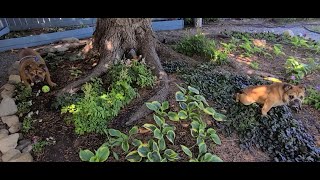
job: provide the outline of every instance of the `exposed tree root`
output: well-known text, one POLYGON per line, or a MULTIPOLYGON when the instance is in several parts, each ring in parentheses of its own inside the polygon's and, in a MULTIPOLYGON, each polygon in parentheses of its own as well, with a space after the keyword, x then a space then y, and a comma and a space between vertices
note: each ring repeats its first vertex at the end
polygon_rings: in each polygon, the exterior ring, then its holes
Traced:
POLYGON ((192 58, 188 56, 184 55, 180 53, 178 53, 171 48, 167 46, 159 41, 157 41, 156 46, 156 50, 159 56, 164 59, 168 60, 172 60, 172 61, 176 60, 185 62, 191 65, 195 65, 199 63, 200 62, 198 62, 192 58))

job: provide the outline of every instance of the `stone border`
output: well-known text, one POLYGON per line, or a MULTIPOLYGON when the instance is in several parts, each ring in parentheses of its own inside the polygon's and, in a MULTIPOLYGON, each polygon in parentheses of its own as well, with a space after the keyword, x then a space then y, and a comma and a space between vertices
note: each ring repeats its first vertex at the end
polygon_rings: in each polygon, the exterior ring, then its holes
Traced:
MULTIPOLYGON (((16 114, 18 110, 14 97, 15 93, 15 85, 22 82, 18 72, 19 65, 19 61, 17 61, 9 68, 8 73, 9 75, 8 82, 0 88, 0 101, 1 99, 0 108, 0 162, 33 162, 33 158, 30 153, 32 150, 33 144, 36 143, 36 140, 32 141, 29 139, 24 139, 22 133, 18 133, 22 128, 22 124, 19 120, 19 118, 16 114)), ((56 52, 63 53, 68 50, 84 46, 87 42, 81 42, 76 38, 68 38, 61 40, 61 44, 55 44, 47 46, 43 49, 44 53, 54 53, 56 52)), ((51 137, 46 140, 55 140, 51 137)))
POLYGON ((16 114, 18 110, 13 97, 15 93, 15 85, 21 82, 20 76, 18 74, 18 69, 19 62, 15 62, 11 68, 17 69, 17 71, 12 71, 12 74, 10 74, 8 82, 0 88, 1 93, 0 114, 1 119, 0 124, 0 162, 33 162, 33 158, 30 153, 32 149, 32 145, 31 140, 23 139, 23 134, 18 132, 22 129, 22 124, 19 120, 19 118, 16 114))

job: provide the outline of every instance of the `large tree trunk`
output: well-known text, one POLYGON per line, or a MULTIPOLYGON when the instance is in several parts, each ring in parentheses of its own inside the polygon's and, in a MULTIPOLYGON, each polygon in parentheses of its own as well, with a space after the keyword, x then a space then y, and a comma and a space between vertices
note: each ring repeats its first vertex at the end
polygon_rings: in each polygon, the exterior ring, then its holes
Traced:
MULTIPOLYGON (((151 27, 151 19, 143 18, 97 18, 97 24, 93 39, 93 50, 99 51, 100 55, 100 59, 99 63, 91 73, 86 77, 68 85, 60 91, 57 95, 61 95, 63 93, 73 93, 79 89, 79 86, 88 81, 92 78, 97 77, 105 73, 115 60, 118 60, 122 58, 124 53, 125 52, 131 49, 135 49, 142 54, 145 59, 147 64, 151 67, 153 72, 157 75, 160 81, 160 88, 154 90, 156 91, 155 96, 151 97, 148 101, 152 101, 157 100, 161 102, 165 100, 168 94, 168 77, 163 69, 156 51, 156 39, 153 31, 151 27)), ((134 113, 127 125, 128 125, 152 112, 144 105, 134 113)))

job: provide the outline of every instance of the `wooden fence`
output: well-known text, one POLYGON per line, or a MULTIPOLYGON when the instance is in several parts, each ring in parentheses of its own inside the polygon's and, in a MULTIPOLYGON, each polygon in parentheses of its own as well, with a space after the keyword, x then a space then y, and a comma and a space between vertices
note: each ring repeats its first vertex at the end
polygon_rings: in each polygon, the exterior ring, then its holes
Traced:
MULTIPOLYGON (((0 18, 0 36, 8 33, 11 31, 15 31, 31 29, 50 27, 57 27, 80 26, 90 26, 88 27, 83 27, 78 29, 52 33, 43 34, 30 36, 0 40, 0 52, 12 49, 16 49, 26 47, 38 46, 40 45, 49 44, 60 40, 64 38, 73 37, 79 38, 79 39, 91 37, 94 31, 95 26, 96 22, 96 18, 0 18)), ((152 23, 152 27, 154 31, 165 30, 171 30, 182 29, 184 26, 184 22, 182 19, 172 18, 171 19, 165 18, 154 18, 152 23)))

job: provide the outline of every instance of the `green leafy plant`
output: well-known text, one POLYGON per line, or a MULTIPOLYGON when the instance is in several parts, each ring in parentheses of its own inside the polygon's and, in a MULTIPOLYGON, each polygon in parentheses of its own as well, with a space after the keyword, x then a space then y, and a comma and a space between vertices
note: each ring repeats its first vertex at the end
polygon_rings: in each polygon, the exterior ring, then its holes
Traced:
POLYGON ((250 62, 250 66, 251 68, 256 70, 259 69, 259 63, 255 61, 251 61, 253 62, 250 62))
POLYGON ((305 39, 301 37, 295 36, 294 35, 291 39, 291 44, 295 47, 304 47, 309 48, 308 41, 305 39))
POLYGON ((150 69, 146 68, 146 65, 137 61, 133 61, 129 70, 129 73, 132 78, 133 81, 136 82, 137 85, 142 88, 147 87, 153 87, 156 80, 156 76, 152 75, 152 73, 150 69))
POLYGON ((17 93, 16 97, 15 97, 17 101, 21 102, 25 102, 29 100, 29 99, 32 95, 32 90, 31 88, 27 88, 24 84, 20 83, 16 85, 16 89, 17 93))
POLYGON ((302 79, 303 79, 305 75, 309 72, 310 72, 309 66, 303 63, 300 63, 297 59, 291 56, 287 59, 287 60, 285 64, 286 73, 294 77, 290 79, 294 82, 298 82, 302 79))
POLYGON ((283 46, 280 44, 274 44, 273 49, 273 51, 276 56, 285 55, 285 54, 282 50, 283 46))
POLYGON ((226 43, 220 42, 220 43, 223 47, 224 48, 224 52, 229 53, 235 50, 236 48, 235 42, 236 43, 234 39, 233 37, 233 39, 228 42, 230 43, 226 43))
POLYGON ((252 40, 250 40, 244 36, 243 35, 242 40, 245 41, 238 46, 246 52, 244 54, 249 57, 251 57, 253 54, 258 53, 262 53, 263 51, 263 49, 254 45, 251 41, 252 40))
POLYGON ((61 113, 71 113, 75 126, 75 130, 77 134, 82 134, 92 132, 103 133, 106 128, 108 123, 112 118, 117 116, 122 107, 130 103, 138 94, 134 86, 153 86, 155 79, 151 72, 145 65, 132 63, 128 66, 121 64, 114 65, 109 73, 112 81, 108 92, 105 92, 102 85, 103 84, 101 79, 96 79, 82 86, 82 90, 85 96, 76 102, 67 106, 62 107, 61 113))
MULTIPOLYGON (((200 155, 192 161, 211 162, 215 162, 221 160, 219 157, 207 152, 205 141, 210 139, 212 141, 217 144, 221 144, 221 141, 213 128, 206 128, 206 125, 201 118, 202 115, 207 114, 219 121, 224 121, 224 115, 215 112, 213 108, 209 107, 207 102, 203 96, 199 94, 198 90, 190 86, 189 86, 187 90, 182 87, 178 86, 181 91, 176 92, 176 99, 181 105, 181 110, 178 112, 169 111, 169 105, 168 101, 161 102, 155 101, 146 103, 147 108, 154 111, 153 118, 155 124, 147 123, 142 126, 145 129, 153 133, 147 143, 143 143, 140 139, 136 138, 139 129, 136 125, 129 130, 128 135, 116 129, 111 129, 105 130, 107 137, 107 142, 100 147, 108 147, 117 161, 119 158, 119 154, 114 150, 121 145, 121 149, 126 155, 125 159, 130 162, 139 162, 143 161, 148 162, 159 162, 176 161, 180 159, 180 157, 178 153, 167 147, 170 145, 175 145, 176 134, 175 131, 175 126, 167 124, 166 120, 168 119, 174 122, 177 122, 181 120, 185 121, 188 119, 192 120, 194 125, 191 132, 198 141, 200 155), (185 103, 185 108, 183 105, 185 103)), ((90 150, 81 150, 80 154, 81 160, 89 161, 94 155, 90 150)), ((121 156, 124 153, 120 153, 121 156)))
POLYGON ((32 103, 31 99, 30 101, 24 102, 19 102, 17 106, 18 110, 17 112, 21 118, 24 114, 28 114, 26 113, 30 112, 32 104, 32 103))
POLYGON ((60 109, 58 108, 66 107, 73 104, 77 103, 80 99, 82 99, 84 95, 79 93, 80 94, 75 94, 65 93, 61 95, 56 97, 54 102, 53 102, 51 106, 55 109, 60 109))
POLYGON ((91 162, 103 162, 107 160, 110 154, 110 152, 108 146, 102 145, 102 146, 98 148, 99 149, 95 151, 95 153, 87 149, 85 150, 80 150, 79 156, 82 161, 91 162))
POLYGON ((31 129, 32 129, 32 118, 27 116, 23 119, 22 127, 22 131, 26 133, 31 129))
MULTIPOLYGON (((161 104, 157 101, 150 103, 146 104, 149 109, 154 111, 158 114, 162 116, 166 116, 172 121, 185 121, 190 120, 192 128, 190 130, 192 137, 196 138, 198 146, 203 143, 208 139, 219 145, 221 144, 220 139, 215 130, 211 128, 207 129, 207 124, 203 120, 203 115, 210 115, 214 120, 219 121, 225 121, 226 116, 217 112, 211 107, 209 105, 205 98, 204 98, 196 88, 190 86, 186 89, 178 85, 177 85, 180 90, 176 92, 175 96, 176 100, 179 104, 180 109, 179 112, 174 112, 170 111, 167 113, 163 113, 163 110, 167 109, 168 106, 166 102, 161 104)), ((152 125, 149 129, 154 132, 156 131, 159 137, 163 137, 161 129, 157 131, 152 125)), ((159 126, 162 122, 164 122, 164 119, 155 115, 154 118, 159 126)), ((167 129, 165 127, 163 130, 167 129)), ((171 132, 169 130, 167 133, 171 132)))
POLYGON ((197 55, 208 58, 209 59, 214 56, 214 51, 216 47, 214 40, 210 40, 206 38, 204 34, 200 33, 198 33, 195 35, 185 37, 177 44, 176 49, 177 51, 186 55, 189 56, 197 55))
POLYGON ((306 91, 308 95, 305 97, 304 102, 306 104, 312 105, 313 106, 318 110, 320 110, 320 86, 318 86, 316 90, 316 88, 312 88, 312 87, 307 88, 307 91, 306 91))
POLYGON ((25 114, 29 112, 30 112, 32 104, 32 100, 30 100, 32 96, 32 90, 31 88, 27 88, 24 84, 20 83, 16 85, 16 95, 15 97, 17 105, 17 110, 18 108, 17 114, 21 117, 25 114))
POLYGON ((72 79, 75 79, 79 77, 83 72, 82 71, 77 68, 79 67, 71 67, 71 69, 69 69, 70 74, 72 77, 72 79))
POLYGON ((47 141, 40 140, 42 141, 39 141, 35 143, 34 143, 32 148, 33 152, 38 153, 42 152, 44 147, 49 144, 48 143, 47 141))
POLYGON ((197 157, 194 157, 194 156, 189 148, 183 145, 181 145, 181 147, 184 153, 190 158, 189 161, 190 162, 223 162, 221 158, 217 156, 207 152, 207 148, 206 144, 202 142, 198 146, 199 152, 197 157))

